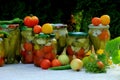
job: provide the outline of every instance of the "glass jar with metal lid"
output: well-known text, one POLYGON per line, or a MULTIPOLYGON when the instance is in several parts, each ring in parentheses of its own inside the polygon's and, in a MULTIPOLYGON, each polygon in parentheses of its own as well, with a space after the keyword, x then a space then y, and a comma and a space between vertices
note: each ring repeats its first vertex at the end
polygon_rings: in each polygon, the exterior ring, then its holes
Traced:
POLYGON ((54 31, 53 32, 55 35, 55 37, 57 41, 57 48, 58 46, 57 50, 57 54, 60 55, 62 52, 64 48, 65 46, 66 48, 66 41, 68 33, 67 29, 67 25, 65 24, 52 24, 54 31))
POLYGON ((55 35, 53 34, 47 34, 41 33, 36 35, 35 36, 35 37, 33 41, 34 45, 34 49, 33 53, 34 57, 34 65, 39 66, 40 66, 41 60, 45 59, 49 59, 51 62, 54 58, 55 60, 56 54, 57 50, 56 52, 57 47, 56 49, 57 42, 55 38, 55 35))
POLYGON ((110 39, 110 34, 109 29, 109 25, 103 26, 101 23, 99 26, 95 26, 92 24, 91 24, 87 27, 89 27, 89 31, 88 31, 91 43, 93 44, 96 51, 100 49, 105 49, 105 46, 108 40, 109 42, 110 39))
POLYGON ((21 53, 21 59, 22 63, 28 64, 29 63, 33 63, 33 42, 32 42, 34 38, 33 31, 33 29, 31 28, 27 28, 25 25, 21 30, 21 38, 22 36, 21 45, 21 51, 20 49, 21 53))
POLYGON ((88 33, 82 32, 68 32, 67 43, 66 51, 68 55, 72 57, 74 54, 77 58, 82 59, 85 55, 85 53, 87 53, 90 47, 88 33))

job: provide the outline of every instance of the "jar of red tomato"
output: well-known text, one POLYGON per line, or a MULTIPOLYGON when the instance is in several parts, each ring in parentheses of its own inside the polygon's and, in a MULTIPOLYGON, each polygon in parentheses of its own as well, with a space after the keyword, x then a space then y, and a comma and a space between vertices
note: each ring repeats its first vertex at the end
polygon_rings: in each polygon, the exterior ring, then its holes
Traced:
POLYGON ((55 60, 56 55, 56 51, 57 53, 56 48, 57 42, 55 38, 55 35, 53 34, 47 34, 41 33, 37 35, 35 35, 34 41, 33 39, 34 45, 34 53, 33 51, 34 59, 34 65, 36 66, 40 66, 41 61, 44 59, 49 59, 51 62, 54 58, 55 60))
POLYGON ((82 32, 68 32, 67 43, 66 51, 70 59, 74 58, 73 57, 74 54, 77 58, 82 59, 88 51, 90 47, 88 33, 82 32))
POLYGON ((21 59, 22 63, 28 64, 29 63, 33 63, 33 42, 32 42, 34 38, 33 31, 33 29, 31 28, 24 27, 23 29, 22 27, 21 34, 22 38, 21 43, 21 56, 22 58, 21 59))
POLYGON ((103 49, 104 51, 107 41, 111 40, 110 39, 110 36, 109 25, 103 26, 105 25, 100 24, 99 26, 95 26, 92 24, 91 24, 87 27, 89 27, 89 31, 88 31, 90 38, 91 43, 93 44, 96 51, 99 49, 103 49))

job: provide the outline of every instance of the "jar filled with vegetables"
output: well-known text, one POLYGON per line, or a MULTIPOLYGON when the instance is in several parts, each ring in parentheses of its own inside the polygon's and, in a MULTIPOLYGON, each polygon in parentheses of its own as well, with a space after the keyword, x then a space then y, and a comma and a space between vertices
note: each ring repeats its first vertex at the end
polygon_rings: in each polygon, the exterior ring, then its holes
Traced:
POLYGON ((21 45, 21 56, 22 58, 21 59, 22 63, 29 64, 29 63, 33 63, 33 42, 32 42, 34 38, 33 31, 33 29, 31 28, 27 28, 29 27, 24 26, 24 28, 22 28, 21 33, 22 38, 21 45))
POLYGON ((57 54, 60 55, 63 51, 63 50, 66 46, 66 41, 68 33, 67 29, 67 25, 65 24, 52 24, 53 26, 54 31, 53 32, 55 35, 55 37, 57 41, 57 48, 58 46, 57 50, 57 54))
POLYGON ((57 40, 56 42, 55 35, 53 34, 47 34, 41 33, 36 35, 35 36, 35 37, 33 41, 34 45, 34 49, 33 53, 34 57, 34 65, 36 66, 40 66, 41 61, 44 59, 49 59, 51 61, 56 58, 56 54, 57 50, 55 49, 57 49, 56 44, 57 46, 57 40))
POLYGON ((96 51, 100 49, 103 49, 104 51, 107 41, 111 40, 110 39, 110 34, 109 29, 109 25, 103 25, 101 24, 97 26, 95 26, 92 24, 91 24, 87 27, 89 27, 89 31, 88 31, 90 38, 91 43, 93 44, 96 51))
POLYGON ((20 35, 19 24, 3 24, 2 26, 2 30, 8 33, 9 35, 8 36, 4 38, 4 42, 5 56, 5 63, 8 64, 15 63, 19 63, 20 59, 19 56, 20 58, 20 35))
POLYGON ((66 51, 70 59, 70 61, 73 57, 74 54, 77 58, 82 59, 89 50, 90 47, 88 34, 84 32, 68 32, 67 43, 66 51))
POLYGON ((4 46, 4 42, 3 37, 4 39, 4 33, 1 32, 4 32, 0 30, 0 67, 2 67, 3 66, 5 62, 4 57, 5 59, 5 54, 4 51, 5 53, 4 46))

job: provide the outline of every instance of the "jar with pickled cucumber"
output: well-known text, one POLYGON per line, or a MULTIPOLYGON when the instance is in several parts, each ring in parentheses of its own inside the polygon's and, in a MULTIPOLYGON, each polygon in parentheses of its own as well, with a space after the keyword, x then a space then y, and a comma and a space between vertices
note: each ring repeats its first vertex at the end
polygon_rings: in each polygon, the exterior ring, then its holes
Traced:
POLYGON ((95 49, 95 51, 100 50, 98 49, 103 49, 104 51, 107 41, 111 40, 110 39, 110 36, 109 25, 107 25, 105 26, 101 24, 97 26, 95 26, 92 24, 91 24, 87 27, 89 27, 89 31, 88 31, 91 43, 91 45, 92 43, 95 49))
POLYGON ((34 45, 34 49, 33 53, 34 57, 34 65, 36 66, 40 66, 41 60, 45 59, 49 59, 51 61, 56 58, 57 47, 55 46, 57 46, 57 42, 55 38, 55 35, 53 34, 47 34, 42 33, 35 35, 35 37, 33 41, 34 45))
POLYGON ((89 50, 90 46, 89 41, 88 33, 82 32, 68 32, 67 43, 66 50, 68 57, 69 55, 70 60, 72 60, 74 54, 77 58, 82 59, 89 50))
POLYGON ((20 61, 20 35, 19 24, 3 24, 2 26, 2 30, 8 33, 9 35, 8 36, 4 38, 4 42, 5 56, 5 63, 8 64, 15 63, 19 63, 20 61))
POLYGON ((65 24, 52 24, 53 26, 53 32, 55 35, 56 41, 57 39, 57 54, 60 55, 63 51, 63 50, 66 46, 66 42, 68 41, 66 41, 68 33, 67 29, 67 25, 65 24))
POLYGON ((21 53, 21 62, 25 64, 28 64, 33 63, 33 38, 34 40, 33 29, 31 28, 27 28, 26 25, 23 29, 22 27, 21 34, 22 39, 21 42, 21 51, 20 49, 21 53))

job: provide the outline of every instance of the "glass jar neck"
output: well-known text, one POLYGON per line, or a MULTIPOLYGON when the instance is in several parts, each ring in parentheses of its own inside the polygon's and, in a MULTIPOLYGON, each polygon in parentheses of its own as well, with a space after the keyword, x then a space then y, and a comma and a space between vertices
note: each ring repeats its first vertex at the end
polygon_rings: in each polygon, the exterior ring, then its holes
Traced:
POLYGON ((88 27, 90 28, 88 29, 109 29, 109 25, 105 25, 107 26, 101 24, 97 26, 95 26, 92 24, 91 23, 88 27))

